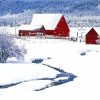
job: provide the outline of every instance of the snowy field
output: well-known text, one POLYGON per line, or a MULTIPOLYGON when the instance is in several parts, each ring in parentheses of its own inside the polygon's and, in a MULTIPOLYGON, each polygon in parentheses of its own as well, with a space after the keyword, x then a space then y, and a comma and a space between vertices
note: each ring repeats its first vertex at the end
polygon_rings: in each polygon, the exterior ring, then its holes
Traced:
POLYGON ((100 55, 100 46, 98 45, 87 45, 84 43, 76 42, 72 42, 64 40, 54 39, 56 40, 50 39, 45 39, 47 40, 41 39, 28 39, 24 40, 17 40, 18 45, 24 45, 27 50, 27 54, 25 55, 25 59, 22 64, 18 63, 18 64, 15 62, 20 62, 15 59, 9 59, 6 64, 0 64, 0 100, 34 100, 54 100, 52 99, 59 100, 100 100, 100 77, 99 79, 100 73, 100 65, 99 61, 100 55), (64 77, 66 76, 55 78, 58 74, 61 74, 61 72, 49 67, 44 65, 49 65, 55 67, 53 68, 61 69, 66 72, 71 73, 77 76, 73 81, 63 84, 56 86, 52 86, 51 88, 51 83, 54 82, 61 80, 67 79, 70 77, 64 77), (33 59, 37 59, 39 58, 44 59, 41 63, 37 64, 33 63, 32 62, 33 59), (44 88, 46 86, 50 87, 40 91, 36 91, 36 90, 44 88), (40 80, 43 78, 51 78, 47 80, 40 80), (51 80, 52 78, 54 78, 52 82, 51 80), (5 86, 7 87, 2 87, 5 86))

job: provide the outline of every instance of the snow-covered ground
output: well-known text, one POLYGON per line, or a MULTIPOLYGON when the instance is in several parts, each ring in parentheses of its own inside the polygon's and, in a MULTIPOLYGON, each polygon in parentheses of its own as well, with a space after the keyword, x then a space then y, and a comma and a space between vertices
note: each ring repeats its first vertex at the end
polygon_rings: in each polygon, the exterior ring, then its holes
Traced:
POLYGON ((1 87, 0 92, 0 100, 49 100, 47 99, 54 100, 52 99, 59 100, 100 100, 100 94, 99 96, 100 90, 100 77, 99 79, 100 73, 100 65, 99 61, 100 55, 100 46, 98 45, 87 45, 84 43, 76 42, 72 42, 64 40, 54 39, 28 39, 24 40, 18 40, 17 44, 24 45, 27 50, 27 54, 25 55, 25 59, 24 63, 20 64, 21 63, 16 64, 17 61, 14 63, 13 59, 9 59, 7 63, 8 64, 0 64, 0 85, 2 86, 4 85, 10 87, 8 88, 1 87), (60 72, 54 69, 44 65, 46 64, 58 69, 62 69, 66 72, 72 73, 77 76, 74 80, 74 81, 63 84, 56 86, 51 87, 49 85, 51 85, 52 81, 51 80, 39 80, 37 79, 46 78, 55 78, 53 81, 57 81, 60 80, 69 78, 67 77, 62 77, 56 78, 55 77, 59 74, 60 74, 60 72), (39 58, 44 59, 42 63, 37 64, 33 63, 31 63, 33 59, 37 59, 39 58), (45 86, 46 86, 50 87, 41 91, 35 91, 35 90, 43 88, 45 88, 45 86), (9 85, 13 85, 12 87, 9 85), (46 58, 51 58, 49 59, 46 58), (12 84, 9 83, 14 83, 12 84))

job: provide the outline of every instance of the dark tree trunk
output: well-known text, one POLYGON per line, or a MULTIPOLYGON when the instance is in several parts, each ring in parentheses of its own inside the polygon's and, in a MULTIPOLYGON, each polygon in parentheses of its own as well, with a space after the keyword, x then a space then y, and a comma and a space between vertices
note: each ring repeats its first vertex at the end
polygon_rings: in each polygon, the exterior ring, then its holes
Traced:
POLYGON ((8 54, 6 52, 2 52, 0 56, 0 63, 6 63, 6 62, 8 58, 8 54))

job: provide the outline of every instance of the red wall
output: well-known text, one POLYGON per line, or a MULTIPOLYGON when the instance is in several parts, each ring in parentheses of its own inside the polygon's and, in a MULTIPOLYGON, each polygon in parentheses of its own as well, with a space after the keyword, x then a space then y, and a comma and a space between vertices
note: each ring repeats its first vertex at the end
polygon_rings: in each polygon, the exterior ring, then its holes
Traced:
POLYGON ((62 16, 55 30, 55 34, 56 33, 60 36, 66 36, 64 37, 69 36, 69 31, 70 31, 67 23, 64 17, 65 16, 62 16))
POLYGON ((93 28, 87 33, 86 38, 86 44, 97 44, 96 41, 97 40, 99 35, 98 34, 93 28))
POLYGON ((29 36, 29 33, 32 31, 23 30, 19 30, 19 36, 29 36))
POLYGON ((33 36, 37 35, 37 31, 38 32, 44 33, 44 30, 35 31, 23 30, 19 30, 19 36, 33 36))
POLYGON ((55 29, 56 30, 46 30, 45 33, 47 35, 51 35, 58 36, 65 37, 69 36, 69 31, 70 31, 67 23, 64 17, 65 16, 62 16, 55 29))

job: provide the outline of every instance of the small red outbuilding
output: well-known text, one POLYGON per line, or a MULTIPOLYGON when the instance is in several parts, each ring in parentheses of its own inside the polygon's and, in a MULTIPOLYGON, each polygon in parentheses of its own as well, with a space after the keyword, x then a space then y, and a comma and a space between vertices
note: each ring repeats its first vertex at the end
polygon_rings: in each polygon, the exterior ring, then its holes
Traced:
POLYGON ((99 35, 95 30, 93 27, 86 35, 86 44, 97 44, 96 41, 98 38, 99 40, 99 35))
POLYGON ((64 15, 60 14, 34 14, 33 17, 32 22, 29 24, 31 25, 29 25, 25 28, 22 27, 19 31, 19 36, 30 36, 28 35, 32 36, 36 35, 38 33, 43 33, 43 35, 49 35, 53 36, 68 37, 69 35, 69 31, 70 31, 67 23, 65 19, 64 15))

